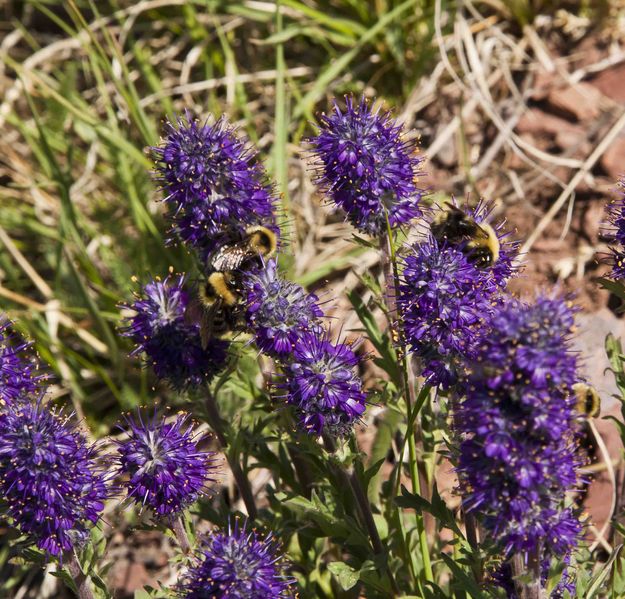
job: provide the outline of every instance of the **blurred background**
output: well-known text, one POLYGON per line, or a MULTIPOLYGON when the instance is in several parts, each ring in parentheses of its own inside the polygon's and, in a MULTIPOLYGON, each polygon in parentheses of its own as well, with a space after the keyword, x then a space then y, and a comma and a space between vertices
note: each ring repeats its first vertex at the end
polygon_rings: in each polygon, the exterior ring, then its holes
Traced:
MULTIPOLYGON (((131 348, 118 334, 120 306, 148 276, 190 270, 191 258, 180 248, 163 246, 167 228, 145 148, 158 144, 164 120, 188 109, 201 117, 225 114, 258 146, 288 214, 290 249, 281 264, 291 278, 322 294, 347 332, 358 326, 345 295, 351 290, 368 297, 359 277, 378 268, 378 254, 351 242, 352 229, 316 194, 305 140, 314 130, 315 115, 346 94, 363 94, 394 111, 427 158, 422 186, 432 192, 427 201, 483 197, 495 203, 495 216, 507 218, 513 238, 522 240, 526 266, 513 290, 524 295, 549 284, 574 293, 585 312, 580 316, 580 345, 590 377, 604 395, 604 414, 611 411, 612 380, 604 377, 603 337, 624 332, 616 301, 593 281, 607 270, 600 260, 607 248, 601 233, 605 207, 625 169, 625 0, 402 0, 263 0, 5 1, 0 3, 0 308, 30 340, 53 376, 54 401, 70 403, 96 438, 108 433, 122 412, 169 396, 128 354, 131 348)), ((142 536, 112 539, 108 555, 116 561, 109 575, 119 597, 133 597, 134 590, 164 574, 170 549, 160 534, 143 531, 142 536)), ((53 585, 31 595, 36 574, 11 570, 10 596, 58 596, 53 585)), ((224 391, 242 402, 250 393, 234 382, 224 391)), ((598 422, 615 456, 621 455, 607 423, 598 422)), ((0 578, 7 569, 8 548, 0 546, 0 578)), ((601 501, 595 502, 597 526, 601 527, 601 501)), ((600 474, 593 493, 605 493, 600 474)))

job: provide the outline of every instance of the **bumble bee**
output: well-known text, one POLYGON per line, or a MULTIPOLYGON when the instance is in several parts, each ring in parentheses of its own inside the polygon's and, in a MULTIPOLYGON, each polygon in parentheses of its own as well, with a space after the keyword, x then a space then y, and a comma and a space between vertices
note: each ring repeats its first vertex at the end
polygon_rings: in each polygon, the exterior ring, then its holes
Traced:
POLYGON ((595 388, 583 382, 573 384, 572 389, 577 401, 576 407, 579 413, 591 418, 599 416, 601 406, 600 397, 595 388))
POLYGON ((221 338, 242 328, 242 313, 241 302, 243 295, 243 275, 253 266, 262 266, 262 260, 274 254, 277 248, 277 238, 275 233, 266 227, 259 225, 247 227, 244 238, 236 242, 224 245, 210 256, 206 265, 205 278, 198 286, 196 296, 189 303, 185 314, 187 322, 195 322, 199 324, 202 347, 206 348, 211 338, 221 338))
POLYGON ((199 324, 202 349, 206 349, 211 338, 223 338, 236 331, 240 325, 241 317, 241 312, 238 305, 241 298, 240 290, 236 286, 231 273, 213 272, 198 285, 195 296, 189 302, 185 311, 185 318, 188 323, 195 323, 199 324))
POLYGON ((489 267, 495 264, 499 258, 500 250, 500 243, 496 232, 491 225, 485 222, 478 223, 475 219, 453 204, 447 202, 445 210, 436 215, 431 225, 431 233, 438 242, 446 242, 453 246, 458 246, 469 259, 481 268, 489 267))
POLYGON ((245 268, 251 263, 260 261, 273 255, 277 248, 277 236, 270 228, 259 225, 248 227, 242 240, 222 246, 209 257, 207 264, 207 272, 231 272, 245 268))

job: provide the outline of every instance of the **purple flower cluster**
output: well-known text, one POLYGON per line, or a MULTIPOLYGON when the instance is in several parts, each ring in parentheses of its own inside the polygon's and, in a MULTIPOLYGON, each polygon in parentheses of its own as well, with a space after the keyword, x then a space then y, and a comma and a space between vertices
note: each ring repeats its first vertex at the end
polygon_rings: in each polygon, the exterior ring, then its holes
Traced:
POLYGON ((387 214, 390 225, 394 227, 407 223, 421 214, 419 204, 423 191, 417 185, 417 179, 423 158, 416 155, 415 144, 402 138, 402 127, 388 113, 372 110, 364 97, 357 105, 352 97, 347 97, 344 112, 335 102, 333 113, 321 115, 318 135, 311 139, 318 169, 316 180, 337 206, 344 210, 353 226, 365 233, 377 236, 385 232, 387 214))
POLYGON ((272 357, 283 360, 289 356, 303 334, 310 331, 321 335, 322 329, 318 319, 324 315, 319 306, 315 295, 306 293, 302 287, 278 276, 276 261, 272 259, 267 262, 264 269, 250 275, 246 280, 247 296, 247 311, 246 316, 249 327, 254 333, 256 343, 260 350, 272 357))
POLYGON ((0 406, 11 403, 37 392, 43 375, 36 375, 37 364, 26 355, 25 351, 31 345, 14 338, 9 322, 0 322, 0 406))
POLYGON ((206 437, 195 435, 188 414, 179 414, 172 422, 165 419, 157 420, 156 415, 149 421, 144 421, 139 413, 137 421, 127 416, 128 439, 118 442, 118 474, 128 478, 124 483, 129 499, 150 509, 158 516, 166 516, 180 512, 200 497, 204 492, 209 482, 215 481, 211 477, 216 470, 213 453, 201 449, 200 445, 206 437))
POLYGON ((39 401, 35 403, 21 402, 6 406, 0 415, 0 495, 6 502, 8 513, 16 528, 30 537, 40 549, 59 558, 63 553, 81 545, 88 538, 88 525, 98 521, 109 493, 105 475, 98 466, 95 447, 88 445, 82 434, 70 423, 68 418, 56 413, 39 401))
POLYGON ((295 406, 302 428, 310 434, 319 435, 326 432, 332 436, 343 436, 351 432, 353 425, 364 414, 366 407, 366 395, 363 391, 361 381, 354 370, 358 364, 358 359, 350 347, 344 344, 332 344, 326 337, 309 333, 302 335, 294 349, 292 359, 285 367, 285 381, 282 386, 286 392, 286 402, 295 406))
POLYGON ((610 277, 616 280, 625 280, 625 178, 619 181, 619 187, 621 191, 621 197, 610 205, 607 216, 610 227, 609 235, 617 245, 610 248, 612 269, 610 277))
MULTIPOLYGON (((563 599, 576 597, 576 577, 570 566, 571 554, 568 554, 563 557, 559 555, 556 559, 559 566, 563 566, 559 580, 549 595, 549 599, 563 599)), ((513 578, 513 574, 511 565, 509 561, 499 561, 486 575, 486 580, 494 586, 504 590, 508 599, 521 599, 516 590, 513 578)), ((548 557, 542 561, 541 568, 541 583, 544 588, 548 581, 551 561, 548 557)))
POLYGON ((279 545, 271 534, 262 537, 254 530, 247 530, 246 524, 241 527, 236 520, 234 526, 227 531, 215 531, 206 538, 178 589, 178 596, 184 599, 226 598, 231 599, 285 599, 293 596, 294 580, 286 574, 287 565, 279 552, 279 545))
POLYGON ((481 327, 484 320, 494 309, 495 301, 499 288, 490 270, 477 268, 459 249, 438 243, 432 236, 411 246, 404 260, 404 267, 397 300, 402 312, 406 340, 413 351, 423 362, 423 373, 433 385, 449 386, 456 381, 458 370, 466 360, 475 357, 481 338, 481 327))
POLYGON ((244 234, 246 227, 253 224, 270 224, 274 223, 275 198, 267 183, 264 169, 256 160, 256 151, 244 140, 239 138, 234 128, 223 118, 211 125, 201 123, 187 115, 167 124, 167 132, 164 141, 152 150, 156 165, 157 177, 170 208, 169 215, 173 223, 174 231, 186 245, 199 251, 203 256, 244 234))
POLYGON ((565 493, 575 487, 581 459, 577 448, 575 420, 577 413, 571 387, 577 381, 576 358, 571 350, 569 337, 574 323, 572 306, 564 300, 540 297, 531 306, 513 298, 498 306, 489 320, 489 333, 483 338, 472 369, 462 390, 464 398, 456 407, 454 423, 460 440, 458 470, 465 508, 478 514, 484 527, 508 556, 511 552, 541 549, 546 556, 565 556, 575 545, 582 527, 577 516, 563 505, 565 493))
POLYGON ((188 295, 184 288, 184 277, 180 276, 177 280, 168 277, 164 280, 154 280, 144 286, 143 291, 129 307, 134 311, 135 315, 128 319, 126 328, 122 329, 122 334, 132 339, 136 345, 132 355, 142 354, 147 364, 152 366, 157 377, 166 380, 176 389, 183 389, 207 383, 222 369, 226 362, 228 343, 221 340, 214 340, 204 349, 201 341, 199 324, 190 322, 184 317, 189 300, 188 295))

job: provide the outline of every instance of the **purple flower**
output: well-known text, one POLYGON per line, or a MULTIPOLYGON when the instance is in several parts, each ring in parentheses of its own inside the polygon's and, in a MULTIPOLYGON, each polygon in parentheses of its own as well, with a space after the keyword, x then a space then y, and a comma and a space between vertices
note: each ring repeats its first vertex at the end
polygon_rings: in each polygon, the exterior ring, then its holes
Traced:
POLYGON ((228 343, 221 340, 211 340, 206 349, 202 348, 199 324, 188 321, 184 316, 189 299, 184 287, 184 277, 180 276, 177 280, 168 277, 164 280, 157 279, 147 284, 143 289, 143 293, 129 306, 136 314, 127 320, 127 325, 122 330, 123 335, 131 338, 137 344, 131 355, 143 354, 146 363, 152 366, 157 377, 166 380, 176 389, 183 389, 207 383, 222 369, 226 362, 228 343))
POLYGON ((493 310, 499 288, 490 270, 477 268, 459 249, 438 243, 434 238, 430 237, 411 246, 404 260, 404 266, 397 301, 402 311, 405 336, 410 347, 423 363, 423 375, 429 378, 429 383, 446 387, 455 382, 458 370, 465 360, 475 357, 481 337, 481 328, 484 320, 493 310))
POLYGON ((294 596, 293 589, 295 582, 286 572, 287 565, 279 552, 279 545, 271 533, 262 538, 255 530, 248 531, 246 525, 240 527, 236 520, 233 528, 229 527, 228 531, 215 531, 206 538, 200 548, 196 553, 194 561, 178 587, 178 596, 185 599, 286 599, 294 596))
POLYGON ((295 406, 302 427, 308 434, 315 435, 327 433, 333 436, 343 436, 350 433, 354 424, 364 414, 366 407, 366 396, 362 389, 361 380, 354 371, 359 362, 351 348, 344 344, 333 344, 325 338, 312 333, 304 333, 297 342, 293 352, 292 360, 285 368, 285 381, 281 386, 286 392, 285 398, 288 404, 295 406))
POLYGON ((608 219, 609 229, 606 233, 617 245, 610 248, 611 256, 612 271, 609 276, 616 280, 625 280, 625 177, 619 181, 618 185, 620 189, 620 198, 610 204, 608 208, 607 221, 608 219))
POLYGON ((11 403, 37 391, 41 380, 44 376, 35 374, 38 364, 24 353, 31 345, 17 339, 10 329, 10 322, 0 322, 0 405, 11 403))
POLYGON ((40 400, 35 403, 22 402, 6 406, 0 416, 0 495, 6 502, 6 508, 14 526, 31 538, 41 550, 58 557, 83 543, 88 538, 88 525, 98 521, 108 495, 106 477, 96 463, 96 451, 94 446, 88 446, 82 434, 69 422, 69 418, 53 411, 40 400))
MULTIPOLYGON (((570 553, 562 557, 557 558, 558 566, 565 566, 561 571, 560 579, 549 595, 549 599, 563 599, 566 597, 576 597, 576 583, 575 570, 571 571, 570 565, 571 555, 570 553), (568 595, 564 594, 568 591, 568 595)), ((511 565, 509 561, 499 562, 493 565, 487 573, 487 581, 504 590, 508 599, 520 599, 515 587, 511 565)), ((542 560, 541 567, 541 583, 544 588, 549 578, 551 561, 548 557, 542 560)))
POLYGON ((204 256, 234 238, 242 237, 247 226, 262 223, 268 226, 274 222, 275 199, 266 180, 266 173, 256 159, 256 152, 247 141, 239 138, 235 130, 223 117, 212 125, 202 124, 188 114, 166 125, 166 137, 158 147, 152 148, 152 154, 156 162, 157 179, 161 186, 170 209, 169 216, 173 223, 173 230, 185 244, 200 251, 204 256))
POLYGON ((151 421, 144 421, 139 413, 137 421, 127 416, 128 439, 118 442, 118 474, 128 477, 124 485, 131 500, 150 509, 159 517, 178 513, 198 499, 203 493, 216 470, 214 453, 200 449, 200 445, 207 437, 195 435, 188 414, 179 414, 171 422, 164 418, 157 421, 156 413, 151 421))
POLYGON ((310 140, 317 163, 316 182, 321 186, 336 205, 345 211, 351 224, 362 232, 377 236, 387 231, 386 212, 392 228, 407 223, 421 214, 419 203, 423 193, 416 183, 423 158, 416 155, 415 143, 402 138, 402 127, 387 113, 372 109, 363 97, 356 106, 352 97, 346 97, 346 108, 343 112, 335 101, 333 113, 321 115, 318 135, 310 140))
POLYGON ((507 555, 517 551, 531 551, 541 547, 546 556, 564 556, 574 547, 581 530, 581 525, 576 515, 564 506, 565 493, 575 487, 578 481, 577 470, 582 461, 577 445, 576 410, 572 386, 577 381, 575 356, 572 352, 569 338, 574 322, 574 312, 570 303, 560 299, 538 297, 534 304, 529 305, 512 298, 497 306, 488 323, 488 334, 483 337, 471 370, 461 392, 465 398, 456 405, 454 423, 459 439, 458 474, 466 508, 481 517, 483 526, 507 555))
POLYGON ((317 320, 324 314, 317 304, 316 295, 306 293, 302 287, 278 276, 276 260, 269 260, 264 269, 250 275, 246 280, 247 294, 247 311, 246 316, 249 327, 253 330, 258 347, 267 354, 278 359, 285 359, 291 352, 303 333, 311 331, 320 335, 323 329, 317 320))

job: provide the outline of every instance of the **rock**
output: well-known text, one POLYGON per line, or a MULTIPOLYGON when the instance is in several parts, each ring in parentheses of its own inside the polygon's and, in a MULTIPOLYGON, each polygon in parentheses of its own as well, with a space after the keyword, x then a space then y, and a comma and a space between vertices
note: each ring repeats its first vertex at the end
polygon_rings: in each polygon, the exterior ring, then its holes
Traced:
POLYGON ((132 592, 138 589, 140 589, 150 581, 150 577, 145 567, 140 563, 134 562, 130 564, 126 574, 126 578, 124 587, 127 592, 132 592))
POLYGON ((558 146, 570 156, 576 158, 584 158, 591 152, 591 147, 588 141, 586 131, 581 126, 577 126, 573 129, 566 128, 556 133, 555 141, 558 146))
POLYGON ((554 109, 568 118, 573 118, 579 121, 585 121, 597 118, 601 111, 600 104, 602 96, 601 92, 595 87, 587 83, 581 82, 573 87, 569 87, 553 89, 548 96, 547 101, 554 109))
POLYGON ((616 182, 617 179, 625 174, 625 136, 619 136, 609 147, 600 159, 601 165, 609 176, 616 182))
MULTIPOLYGON (((612 496, 615 491, 613 482, 607 470, 604 469, 594 475, 586 495, 584 506, 590 517, 590 523, 600 530, 604 524, 611 516, 612 496)), ((624 449, 616 425, 609 420, 595 419, 594 424, 605 445, 608 453, 613 462, 619 460, 624 449)), ((621 420, 620 411, 615 404, 609 411, 609 415, 621 420)), ((597 449, 597 464, 605 463, 604 456, 597 449)), ((596 536, 589 530, 587 538, 593 541, 596 536)), ((610 534, 608 530, 606 537, 610 534)))
POLYGON ((614 67, 603 71, 589 83, 594 86, 604 95, 619 103, 625 103, 625 62, 614 67))
POLYGON ((562 84, 563 80, 559 73, 555 72, 548 72, 540 66, 536 74, 532 86, 530 97, 536 101, 542 101, 547 97, 553 87, 562 84))
POLYGON ((597 390, 602 398, 602 411, 610 410, 616 403, 616 399, 612 396, 618 392, 612 373, 609 369, 610 364, 605 351, 604 344, 606 336, 610 333, 625 340, 625 322, 617 317, 606 307, 594 313, 580 313, 576 319, 578 331, 574 338, 574 349, 580 353, 580 371, 597 390))
POLYGON ((520 134, 528 133, 533 134, 548 133, 552 135, 556 135, 565 131, 576 133, 579 128, 574 124, 560 117, 545 112, 537 108, 529 108, 521 117, 516 127, 516 131, 520 134))

